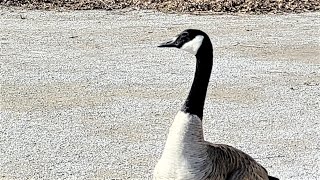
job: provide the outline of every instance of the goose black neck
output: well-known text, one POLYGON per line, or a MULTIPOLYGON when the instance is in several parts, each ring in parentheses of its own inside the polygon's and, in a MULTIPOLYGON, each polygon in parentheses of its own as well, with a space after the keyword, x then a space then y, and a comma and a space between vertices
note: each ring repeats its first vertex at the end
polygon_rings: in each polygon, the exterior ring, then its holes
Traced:
POLYGON ((190 91, 186 100, 181 110, 184 112, 197 115, 202 121, 203 115, 203 111, 206 95, 208 85, 211 73, 213 60, 212 49, 204 50, 200 51, 200 48, 196 56, 197 60, 196 65, 196 69, 194 78, 190 91))

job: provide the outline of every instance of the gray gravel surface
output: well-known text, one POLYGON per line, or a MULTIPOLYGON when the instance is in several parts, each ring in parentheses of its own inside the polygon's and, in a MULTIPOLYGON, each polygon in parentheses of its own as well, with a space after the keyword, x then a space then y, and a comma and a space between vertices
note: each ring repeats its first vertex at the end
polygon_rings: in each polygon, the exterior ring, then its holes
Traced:
POLYGON ((157 49, 156 45, 187 28, 197 28, 206 31, 210 36, 214 45, 214 69, 211 78, 204 115, 204 125, 205 137, 208 141, 232 145, 250 154, 269 170, 271 175, 284 179, 315 180, 320 178, 320 32, 320 13, 310 13, 285 15, 235 16, 228 15, 204 16, 165 14, 149 11, 86 11, 64 12, 28 11, 1 7, 0 12, 0 60, 1 64, 0 129, 0 179, 150 179, 153 168, 162 151, 170 123, 186 96, 193 77, 195 62, 193 55, 174 49, 157 49))

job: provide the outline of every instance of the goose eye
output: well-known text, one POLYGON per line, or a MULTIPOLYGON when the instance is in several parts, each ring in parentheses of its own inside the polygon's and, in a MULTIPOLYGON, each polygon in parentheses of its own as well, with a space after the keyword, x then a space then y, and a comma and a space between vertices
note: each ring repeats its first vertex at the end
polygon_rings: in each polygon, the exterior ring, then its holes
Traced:
POLYGON ((181 35, 181 37, 187 37, 188 35, 188 33, 187 32, 183 32, 181 35))
POLYGON ((187 32, 183 32, 179 37, 180 40, 184 43, 190 41, 189 33, 187 32))

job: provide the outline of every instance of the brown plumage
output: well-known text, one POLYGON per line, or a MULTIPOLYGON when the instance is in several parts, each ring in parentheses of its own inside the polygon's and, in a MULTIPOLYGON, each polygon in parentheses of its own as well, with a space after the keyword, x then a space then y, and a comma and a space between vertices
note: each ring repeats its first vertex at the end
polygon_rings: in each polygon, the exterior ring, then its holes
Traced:
POLYGON ((208 146, 208 152, 209 156, 212 160, 213 166, 212 172, 208 173, 211 175, 207 179, 224 180, 246 180, 244 179, 253 180, 269 180, 268 175, 266 169, 259 164, 251 157, 245 153, 233 147, 227 145, 221 144, 213 144, 209 143, 208 146))

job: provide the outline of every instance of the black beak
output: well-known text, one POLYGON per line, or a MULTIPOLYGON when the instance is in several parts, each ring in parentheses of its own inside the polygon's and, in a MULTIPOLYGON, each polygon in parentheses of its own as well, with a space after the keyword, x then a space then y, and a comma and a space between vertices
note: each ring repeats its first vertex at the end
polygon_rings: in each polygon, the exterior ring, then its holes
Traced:
POLYGON ((160 44, 158 47, 177 47, 176 42, 173 40, 166 42, 160 44))

